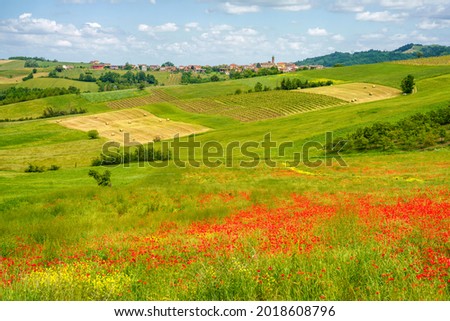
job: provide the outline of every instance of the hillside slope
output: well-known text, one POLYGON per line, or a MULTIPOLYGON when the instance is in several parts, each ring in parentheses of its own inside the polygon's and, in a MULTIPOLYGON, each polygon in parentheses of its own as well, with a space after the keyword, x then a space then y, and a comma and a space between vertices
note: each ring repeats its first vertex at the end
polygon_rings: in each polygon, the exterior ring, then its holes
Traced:
POLYGON ((309 58, 296 62, 297 65, 323 65, 327 67, 338 65, 343 65, 348 66, 362 64, 372 64, 376 63, 394 61, 411 59, 423 57, 436 57, 450 54, 450 46, 430 45, 426 46, 419 44, 413 44, 411 43, 392 51, 373 50, 351 53, 336 52, 326 55, 313 58, 309 58))

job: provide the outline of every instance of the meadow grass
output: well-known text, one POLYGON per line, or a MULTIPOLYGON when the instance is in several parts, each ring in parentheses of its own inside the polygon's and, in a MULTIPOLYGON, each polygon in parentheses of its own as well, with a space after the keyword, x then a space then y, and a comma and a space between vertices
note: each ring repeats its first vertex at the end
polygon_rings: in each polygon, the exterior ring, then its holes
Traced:
POLYGON ((132 89, 128 89, 126 90, 115 91, 107 92, 89 93, 85 93, 81 94, 81 96, 90 102, 104 102, 118 100, 128 98, 144 96, 145 95, 149 93, 147 91, 132 89))
POLYGON ((36 118, 42 116, 45 109, 49 107, 57 111, 64 110, 68 111, 72 108, 81 109, 79 108, 86 109, 88 113, 96 113, 110 110, 104 104, 98 103, 92 103, 88 101, 81 95, 70 95, 55 96, 18 103, 0 106, 0 119, 15 119, 31 117, 32 118, 36 118))
POLYGON ((24 69, 25 61, 19 60, 10 60, 10 61, 0 64, 0 70, 11 70, 24 69))
POLYGON ((56 87, 67 88, 73 86, 80 89, 81 92, 98 92, 98 87, 96 83, 82 82, 68 79, 56 78, 34 78, 29 80, 28 80, 17 85, 18 87, 31 88, 49 88, 56 87))

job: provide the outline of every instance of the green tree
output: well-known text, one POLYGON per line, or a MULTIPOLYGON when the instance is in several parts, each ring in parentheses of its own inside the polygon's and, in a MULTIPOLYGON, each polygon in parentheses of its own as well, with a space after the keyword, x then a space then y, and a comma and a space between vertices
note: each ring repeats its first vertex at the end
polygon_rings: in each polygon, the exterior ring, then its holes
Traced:
POLYGON ((173 67, 174 65, 172 62, 168 61, 164 63, 160 66, 163 67, 173 67))
POLYGON ((133 69, 133 65, 132 65, 127 62, 126 63, 124 67, 124 70, 132 70, 133 69))
POLYGON ((98 139, 99 137, 99 132, 96 130, 90 130, 89 129, 88 134, 89 139, 98 139))
POLYGON ((216 75, 212 75, 210 78, 211 82, 216 82, 220 80, 220 78, 216 75))
POLYGON ((415 85, 414 76, 413 76, 410 74, 409 74, 402 80, 401 85, 402 92, 408 94, 412 93, 415 85))
POLYGON ((254 87, 254 91, 256 92, 260 92, 263 91, 263 85, 259 82, 257 82, 254 87))
POLYGON ((101 174, 95 170, 89 170, 88 176, 93 177, 97 182, 98 186, 105 186, 111 187, 111 172, 108 170, 105 171, 104 174, 101 174))

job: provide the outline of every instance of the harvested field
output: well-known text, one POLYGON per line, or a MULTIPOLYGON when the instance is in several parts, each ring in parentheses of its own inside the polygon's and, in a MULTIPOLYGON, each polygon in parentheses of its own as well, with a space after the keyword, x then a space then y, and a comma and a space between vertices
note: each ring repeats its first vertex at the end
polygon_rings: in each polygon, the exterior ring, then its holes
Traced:
POLYGON ((300 92, 306 92, 330 96, 349 102, 358 103, 362 103, 375 101, 392 98, 401 95, 401 91, 397 89, 385 86, 366 83, 351 83, 345 84, 331 86, 311 88, 298 90, 300 92))
POLYGON ((151 141, 158 136, 162 139, 172 139, 177 133, 180 137, 198 133, 207 132, 209 128, 194 124, 189 124, 160 118, 140 109, 128 109, 119 111, 105 113, 89 116, 74 117, 66 120, 56 121, 61 125, 73 129, 81 130, 86 132, 90 130, 97 130, 101 136, 113 141, 125 144, 131 145, 137 142, 146 143, 151 141), (129 142, 124 142, 124 134, 129 133, 129 142))
POLYGON ((407 65, 422 66, 446 66, 450 65, 450 55, 445 55, 447 56, 432 57, 426 58, 422 58, 407 60, 397 61, 391 63, 407 65))

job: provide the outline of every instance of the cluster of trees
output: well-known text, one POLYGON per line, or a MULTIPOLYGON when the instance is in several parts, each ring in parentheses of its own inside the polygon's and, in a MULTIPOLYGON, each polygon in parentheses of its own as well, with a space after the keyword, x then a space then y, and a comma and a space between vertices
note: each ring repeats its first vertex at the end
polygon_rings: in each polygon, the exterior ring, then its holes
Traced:
POLYGON ((210 77, 202 77, 198 74, 194 73, 191 71, 187 72, 182 72, 181 83, 184 84, 194 84, 210 82, 216 82, 221 80, 219 76, 215 74, 210 77))
POLYGON ((26 81, 34 78, 33 72, 30 73, 30 74, 22 78, 22 81, 26 81))
MULTIPOLYGON (((134 72, 129 70, 124 74, 118 73, 116 72, 108 71, 97 78, 93 76, 91 72, 87 71, 84 73, 80 73, 79 78, 68 78, 74 80, 86 82, 96 82, 99 87, 99 91, 108 91, 126 89, 135 87, 144 88, 149 85, 157 85, 158 83, 154 75, 140 71, 134 72)), ((62 66, 58 66, 47 75, 51 78, 60 78, 59 73, 63 72, 62 66)))
POLYGON ((199 74, 195 74, 191 71, 187 72, 182 72, 181 83, 184 84, 192 84, 209 82, 211 80, 205 77, 203 79, 199 74))
MULTIPOLYGON (((301 81, 301 79, 283 78, 280 85, 275 88, 275 90, 289 90, 309 88, 324 86, 329 86, 333 84, 332 80, 325 81, 311 82, 307 80, 304 82, 301 81)), ((257 81, 253 89, 246 90, 246 93, 271 91, 272 88, 257 81)), ((244 92, 240 89, 236 89, 234 95, 239 95, 244 92)))
POLYGON ((286 90, 303 89, 307 88, 311 88, 325 86, 329 86, 333 85, 333 81, 329 80, 327 81, 319 81, 315 82, 306 80, 302 83, 301 79, 295 78, 294 79, 288 78, 282 78, 284 79, 281 81, 281 85, 276 89, 286 90))
POLYGON ((80 90, 73 86, 68 87, 70 88, 59 88, 61 87, 46 88, 45 89, 35 88, 11 87, 7 89, 0 92, 0 105, 10 104, 25 101, 43 98, 47 97, 54 96, 69 94, 79 94, 80 90))
MULTIPOLYGON (((20 56, 15 56, 7 58, 10 60, 33 60, 38 61, 49 62, 52 60, 49 60, 43 57, 38 57, 20 56)), ((53 60, 53 62, 57 62, 57 60, 53 60)))
POLYGON ((26 68, 38 68, 39 66, 39 65, 38 61, 34 59, 29 59, 31 60, 26 60, 24 66, 26 68))
POLYGON ((81 107, 79 109, 70 107, 69 110, 56 110, 52 107, 49 106, 44 110, 42 116, 39 118, 47 118, 63 116, 68 115, 79 114, 83 114, 87 112, 87 110, 81 107))
POLYGON ((251 69, 244 70, 241 72, 234 70, 230 71, 229 78, 232 79, 237 79, 250 78, 263 76, 274 75, 282 73, 277 67, 273 67, 269 68, 260 68, 257 72, 251 69))
POLYGON ((100 76, 97 80, 97 83, 99 87, 99 91, 109 91, 114 90, 125 89, 135 87, 138 85, 157 85, 158 83, 154 75, 148 74, 142 71, 134 72, 128 71, 124 74, 108 71, 100 76))
POLYGON ((98 80, 89 72, 85 72, 87 73, 80 73, 78 80, 80 81, 89 82, 95 82, 98 80))
POLYGON ((450 111, 450 106, 448 107, 425 113, 418 113, 394 123, 382 122, 377 122, 370 126, 357 129, 356 132, 349 134, 346 139, 342 138, 337 138, 325 146, 326 151, 331 152, 336 152, 342 145, 342 141, 348 141, 340 151, 358 151, 379 150, 384 151, 393 149, 410 150, 431 147, 437 144, 443 144, 449 139, 450 111))
POLYGON ((48 169, 44 166, 41 166, 33 164, 29 164, 27 168, 25 170, 26 173, 41 173, 47 171, 55 171, 61 168, 57 165, 51 165, 48 169))
POLYGON ((164 151, 159 150, 155 150, 151 144, 146 147, 141 145, 133 150, 135 151, 127 150, 119 151, 121 150, 106 153, 102 153, 100 156, 93 159, 91 165, 94 166, 102 166, 113 165, 128 164, 134 162, 146 162, 167 161, 171 159, 172 155, 170 150, 164 151))

